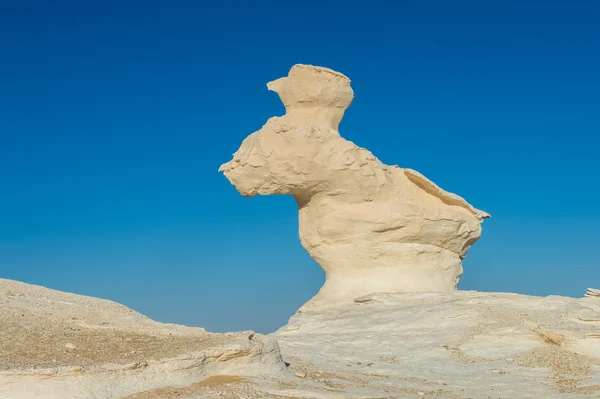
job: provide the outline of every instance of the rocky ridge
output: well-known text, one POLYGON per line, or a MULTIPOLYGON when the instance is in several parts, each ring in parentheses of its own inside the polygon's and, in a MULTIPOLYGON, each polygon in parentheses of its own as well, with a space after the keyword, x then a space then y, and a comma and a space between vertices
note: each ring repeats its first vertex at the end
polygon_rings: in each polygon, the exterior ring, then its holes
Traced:
POLYGON ((52 290, 42 287, 0 278, 0 399, 12 399, 121 398, 150 389, 174 385, 188 385, 214 375, 231 374, 238 376, 275 374, 283 372, 285 366, 275 341, 252 331, 227 334, 211 334, 202 329, 159 323, 115 302, 52 290))

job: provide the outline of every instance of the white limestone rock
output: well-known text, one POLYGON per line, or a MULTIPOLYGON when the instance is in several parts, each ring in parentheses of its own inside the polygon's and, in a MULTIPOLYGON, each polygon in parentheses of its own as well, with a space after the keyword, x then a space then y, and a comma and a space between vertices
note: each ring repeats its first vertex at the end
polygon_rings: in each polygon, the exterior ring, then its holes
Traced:
POLYGON ((463 270, 461 260, 481 234, 481 222, 488 214, 474 208, 459 196, 445 191, 416 171, 383 164, 370 152, 341 137, 337 129, 346 109, 354 98, 348 77, 329 69, 305 65, 294 65, 287 76, 269 83, 267 88, 278 93, 286 108, 285 116, 270 118, 262 128, 245 139, 231 161, 223 165, 219 169, 243 196, 290 194, 296 199, 299 211, 299 231, 301 243, 311 256, 326 272, 326 282, 317 295, 307 304, 306 308, 331 304, 375 292, 455 292, 463 270))
POLYGON ((598 289, 588 288, 585 295, 587 297, 593 297, 600 298, 600 289, 598 289))
MULTIPOLYGON (((315 383, 324 391, 332 387, 339 390, 313 397, 328 398, 417 398, 422 391, 427 398, 491 398, 500 399, 523 398, 550 399, 598 398, 600 394, 600 301, 590 298, 579 299, 555 296, 535 297, 516 294, 460 291, 455 293, 413 293, 395 294, 377 293, 358 298, 353 302, 298 313, 291 318, 288 324, 272 335, 279 343, 283 357, 294 374, 306 376, 297 383, 306 390, 315 383)), ((299 388, 278 393, 291 396, 299 388)))

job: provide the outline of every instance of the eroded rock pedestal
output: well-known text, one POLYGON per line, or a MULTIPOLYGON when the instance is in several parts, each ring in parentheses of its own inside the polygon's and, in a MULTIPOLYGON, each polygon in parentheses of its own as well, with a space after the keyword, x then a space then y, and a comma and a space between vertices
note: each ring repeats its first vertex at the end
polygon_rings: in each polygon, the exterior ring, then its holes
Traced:
POLYGON ((319 306, 339 302, 375 292, 455 292, 462 270, 461 260, 481 234, 481 221, 490 215, 474 208, 459 196, 445 191, 416 171, 383 164, 370 152, 341 137, 337 129, 345 111, 354 98, 348 77, 329 69, 305 65, 295 65, 286 77, 269 83, 267 88, 278 93, 286 108, 285 116, 270 118, 262 128, 245 139, 231 161, 223 165, 219 169, 243 196, 278 194, 290 194, 297 200, 299 212, 299 231, 302 244, 312 257, 326 271, 326 283, 307 306, 319 306))

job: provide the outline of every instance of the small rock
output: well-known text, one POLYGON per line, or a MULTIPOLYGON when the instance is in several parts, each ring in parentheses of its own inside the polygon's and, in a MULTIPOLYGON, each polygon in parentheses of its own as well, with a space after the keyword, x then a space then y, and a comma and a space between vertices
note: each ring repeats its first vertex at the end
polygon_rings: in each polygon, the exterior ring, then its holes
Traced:
POLYGON ((73 350, 77 348, 74 344, 70 343, 67 343, 65 346, 66 349, 69 350, 73 350))

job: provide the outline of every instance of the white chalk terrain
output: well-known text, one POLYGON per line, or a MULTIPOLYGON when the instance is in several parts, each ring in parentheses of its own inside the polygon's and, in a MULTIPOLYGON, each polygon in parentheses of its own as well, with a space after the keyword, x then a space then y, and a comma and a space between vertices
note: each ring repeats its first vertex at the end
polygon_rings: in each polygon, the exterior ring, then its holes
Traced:
POLYGON ((470 292, 446 293, 372 294, 341 305, 296 314, 285 327, 268 337, 253 333, 211 334, 202 329, 158 323, 114 302, 60 292, 0 278, 0 399, 77 399, 322 398, 387 398, 600 398, 600 300, 594 298, 534 297, 512 294, 470 292))
POLYGON ((84 398, 97 399, 128 398, 134 394, 156 388, 189 385, 215 375, 232 375, 239 376, 281 373, 285 368, 276 343, 272 339, 250 332, 226 334, 211 334, 202 329, 155 322, 126 307, 110 301, 61 292, 10 280, 0 279, 0 399, 27 399, 40 398, 57 399, 84 398))
POLYGON ((323 389, 329 388, 332 393, 313 397, 334 398, 521 398, 600 398, 600 300, 591 298, 578 299, 554 296, 541 298, 514 294, 460 291, 456 293, 373 294, 357 299, 352 303, 294 315, 288 324, 272 335, 278 340, 284 359, 297 374, 313 381, 321 381, 323 389))
POLYGON ((0 399, 211 399, 215 398, 282 399, 347 399, 446 398, 451 399, 600 398, 600 290, 589 289, 585 298, 531 297, 522 295, 457 291, 464 256, 481 235, 481 224, 488 216, 455 194, 443 190, 418 172, 381 163, 373 154, 343 139, 336 128, 354 96, 348 78, 330 69, 301 65, 291 69, 289 76, 270 83, 269 88, 279 94, 286 107, 286 116, 269 120, 262 129, 245 139, 236 155, 220 169, 242 195, 291 194, 298 202, 301 243, 326 272, 326 281, 320 292, 291 318, 288 325, 268 336, 248 332, 212 334, 202 329, 155 322, 134 311, 114 302, 56 291, 0 278, 0 399))

